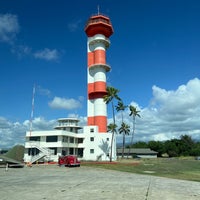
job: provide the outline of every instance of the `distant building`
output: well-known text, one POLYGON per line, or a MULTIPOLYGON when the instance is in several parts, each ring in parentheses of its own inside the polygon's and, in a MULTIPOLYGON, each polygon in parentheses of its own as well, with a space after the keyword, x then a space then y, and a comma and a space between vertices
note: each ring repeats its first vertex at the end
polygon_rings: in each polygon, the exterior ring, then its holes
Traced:
MULTIPOLYGON (((128 149, 130 148, 125 148, 124 151, 124 158, 128 157, 127 156, 131 158, 157 158, 157 156, 158 152, 154 151, 149 148, 134 148, 128 149)), ((122 153, 123 149, 122 148, 118 148, 117 151, 117 155, 118 157, 122 157, 122 153)))

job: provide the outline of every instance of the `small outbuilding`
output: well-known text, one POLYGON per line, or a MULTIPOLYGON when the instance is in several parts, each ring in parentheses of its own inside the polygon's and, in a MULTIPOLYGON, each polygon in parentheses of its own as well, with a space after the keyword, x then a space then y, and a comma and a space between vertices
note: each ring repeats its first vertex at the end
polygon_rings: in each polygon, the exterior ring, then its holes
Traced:
MULTIPOLYGON (((149 148, 125 148, 124 151, 124 158, 128 158, 126 157, 131 158, 157 158, 157 156, 158 152, 154 151, 149 148)), ((117 151, 117 155, 118 157, 122 157, 123 148, 122 150, 122 148, 118 148, 117 151)))

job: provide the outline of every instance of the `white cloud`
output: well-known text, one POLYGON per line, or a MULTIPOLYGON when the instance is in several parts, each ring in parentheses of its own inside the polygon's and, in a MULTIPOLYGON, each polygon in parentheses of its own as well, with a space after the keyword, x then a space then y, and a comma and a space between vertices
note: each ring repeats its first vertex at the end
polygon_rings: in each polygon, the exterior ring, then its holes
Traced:
POLYGON ((55 98, 50 102, 49 101, 49 106, 54 109, 64 109, 69 110, 76 109, 81 107, 81 102, 77 100, 71 98, 69 99, 57 97, 53 97, 55 98))
POLYGON ((6 42, 8 43, 12 43, 12 42, 16 35, 19 31, 20 28, 18 23, 18 19, 16 15, 8 14, 0 14, 0 41, 6 42))
POLYGON ((12 122, 6 119, 7 118, 0 117, 0 148, 6 148, 11 147, 17 144, 24 144, 25 134, 24 134, 27 128, 27 127, 23 125, 18 122, 12 122))
POLYGON ((199 111, 200 107, 199 108, 200 96, 200 80, 196 78, 194 79, 189 81, 186 85, 180 85, 176 91, 166 91, 155 86, 153 86, 153 98, 152 102, 155 107, 159 107, 160 117, 164 118, 165 120, 169 119, 170 120, 178 120, 182 121, 192 117, 192 116, 196 117, 197 111, 199 111))
POLYGON ((59 54, 58 50, 55 49, 51 50, 47 48, 46 47, 45 49, 38 51, 33 54, 35 58, 40 59, 42 59, 48 61, 57 61, 59 58, 59 54))
POLYGON ((33 131, 34 130, 53 130, 53 128, 54 128, 56 124, 56 120, 49 120, 49 121, 44 119, 43 117, 36 117, 38 118, 34 118, 32 122, 33 131))
MULTIPOLYGON (((192 138, 200 140, 200 92, 200 79, 196 78, 191 80, 185 85, 179 86, 176 90, 172 90, 168 91, 164 89, 154 86, 152 87, 153 93, 153 97, 150 105, 144 109, 139 108, 141 117, 136 119, 135 140, 165 140, 174 138, 178 138, 182 135, 188 134, 192 136, 192 138)), ((131 119, 127 114, 126 121, 131 124, 131 119)))
MULTIPOLYGON (((26 120, 22 123, 16 122, 12 122, 7 119, 3 117, 0 117, 0 149, 5 148, 9 148, 14 146, 15 145, 19 144, 24 145, 26 131, 29 131, 30 129, 30 121, 28 120, 26 120)), ((32 124, 33 130, 51 130, 55 127, 56 123, 56 120, 45 120, 44 118, 40 117, 36 118, 35 117, 32 121, 32 124)))

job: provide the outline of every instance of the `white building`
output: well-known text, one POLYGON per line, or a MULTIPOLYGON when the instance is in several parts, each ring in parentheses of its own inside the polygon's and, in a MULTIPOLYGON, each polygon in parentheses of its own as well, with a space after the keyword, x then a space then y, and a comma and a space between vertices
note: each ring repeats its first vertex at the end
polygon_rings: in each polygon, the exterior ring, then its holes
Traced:
MULTIPOLYGON (((106 161, 110 159, 112 133, 98 133, 98 126, 88 126, 80 127, 78 124, 79 120, 75 118, 62 118, 58 120, 58 126, 56 126, 54 130, 44 131, 27 131, 26 134, 25 150, 24 159, 25 163, 33 163, 37 161, 52 161, 57 162, 59 157, 63 155, 77 155, 80 160, 106 161)), ((113 153, 112 160, 116 160, 116 141, 114 137, 112 155, 113 153)))

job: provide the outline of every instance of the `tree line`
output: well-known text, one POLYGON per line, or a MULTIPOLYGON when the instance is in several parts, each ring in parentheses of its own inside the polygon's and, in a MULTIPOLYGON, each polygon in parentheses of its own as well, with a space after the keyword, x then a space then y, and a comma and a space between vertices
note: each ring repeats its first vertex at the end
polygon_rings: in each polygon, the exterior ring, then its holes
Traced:
POLYGON ((190 156, 200 156, 200 142, 198 141, 193 140, 191 136, 187 135, 181 135, 180 138, 176 139, 173 139, 165 141, 154 141, 144 142, 140 141, 135 143, 132 145, 127 146, 127 148, 150 148, 150 149, 155 151, 158 152, 158 157, 162 157, 162 156, 166 155, 170 157, 190 156))

